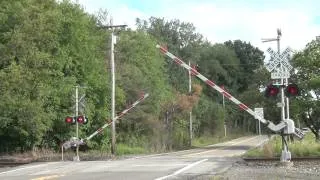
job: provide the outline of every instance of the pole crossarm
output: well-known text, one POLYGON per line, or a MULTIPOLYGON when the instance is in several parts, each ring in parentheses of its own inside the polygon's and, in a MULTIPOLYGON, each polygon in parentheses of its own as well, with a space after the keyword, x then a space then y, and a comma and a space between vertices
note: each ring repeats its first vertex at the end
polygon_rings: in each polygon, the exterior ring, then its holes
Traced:
POLYGON ((102 25, 98 27, 105 29, 119 28, 124 28, 128 26, 126 25, 102 25))
POLYGON ((101 127, 89 136, 83 139, 85 140, 89 140, 98 134, 102 132, 102 130, 106 128, 107 127, 113 123, 111 122, 115 121, 117 120, 126 114, 132 109, 136 106, 142 101, 150 95, 147 93, 145 94, 144 94, 136 101, 132 104, 126 109, 121 112, 115 117, 114 117, 113 121, 111 120, 106 123, 101 127))
MULTIPOLYGON (((287 126, 286 122, 282 122, 277 125, 270 121, 265 119, 257 114, 251 109, 248 106, 241 102, 230 94, 227 91, 220 87, 212 81, 207 78, 201 74, 195 69, 191 67, 179 58, 171 53, 165 48, 159 45, 156 45, 156 49, 157 48, 164 54, 169 57, 174 62, 178 65, 190 71, 201 80, 214 89, 224 96, 237 105, 243 110, 244 110, 254 117, 256 116, 259 121, 267 125, 268 128, 275 132, 277 132, 281 130, 287 126)), ((303 138, 297 133, 293 133, 300 138, 303 138)))

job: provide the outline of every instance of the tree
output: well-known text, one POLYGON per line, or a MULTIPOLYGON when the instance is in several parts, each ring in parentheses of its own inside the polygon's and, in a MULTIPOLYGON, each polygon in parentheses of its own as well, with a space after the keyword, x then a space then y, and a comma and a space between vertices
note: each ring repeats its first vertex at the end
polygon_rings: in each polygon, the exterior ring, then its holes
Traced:
MULTIPOLYGON (((167 47, 171 53, 173 53, 187 62, 190 61, 195 64, 199 58, 199 49, 202 42, 202 35, 195 32, 195 28, 196 29, 192 23, 184 22, 179 21, 181 20, 176 19, 168 21, 163 18, 150 17, 148 21, 144 20, 137 19, 138 30, 149 33, 151 35, 156 39, 158 43, 167 47)), ((188 78, 186 70, 179 67, 169 61, 168 61, 165 66, 167 70, 169 77, 170 82, 174 88, 183 91, 187 90, 188 78)))
MULTIPOLYGON (((208 44, 203 45, 199 62, 200 73, 201 73, 221 86, 224 85, 230 90, 236 92, 237 87, 237 83, 234 77, 238 77, 239 67, 239 60, 233 50, 231 50, 222 44, 216 44, 214 45, 208 44)), ((207 86, 207 93, 211 95, 211 97, 217 97, 217 93, 213 90, 207 86)))
MULTIPOLYGON (((166 20, 163 18, 150 17, 148 21, 137 19, 138 31, 146 32, 154 38, 156 39, 157 43, 166 46, 172 54, 173 53, 187 62, 191 61, 192 64, 196 64, 200 56, 200 51, 202 40, 202 35, 195 32, 195 28, 193 24, 176 20, 166 20)), ((181 97, 187 97, 188 85, 188 72, 171 61, 165 61, 163 75, 168 79, 174 95, 172 98, 166 100, 161 106, 160 119, 164 119, 165 127, 172 127, 168 129, 169 137, 166 145, 170 150, 172 144, 176 144, 177 146, 182 147, 188 142, 188 126, 187 113, 178 108, 177 102, 189 102, 187 101, 182 101, 181 97), (178 141, 179 139, 183 142, 173 142, 172 140, 178 141)))
POLYGON ((302 95, 295 100, 298 101, 299 109, 298 108, 299 117, 302 119, 306 126, 308 126, 314 134, 318 142, 320 139, 320 120, 319 116, 320 106, 320 61, 319 62, 320 56, 320 43, 318 40, 314 40, 307 44, 304 50, 294 55, 293 60, 294 65, 297 71, 293 78, 293 80, 297 83, 302 95))
MULTIPOLYGON (((71 95, 74 91, 74 86, 79 84, 88 86, 86 113, 89 118, 94 117, 103 121, 106 113, 105 109, 107 88, 106 76, 100 76, 106 72, 104 65, 104 53, 99 49, 103 43, 106 33, 96 28, 96 21, 94 17, 85 13, 79 6, 68 1, 63 1, 58 3, 54 0, 43 1, 37 0, 20 0, 16 1, 0 1, 1 10, 0 19, 5 25, 0 27, 0 59, 1 103, 1 118, 4 123, 0 128, 1 151, 29 150, 37 146, 48 147, 56 147, 60 142, 73 136, 73 131, 63 123, 64 116, 73 114, 71 95)), ((89 129, 91 125, 86 129, 80 130, 80 134, 89 129)))
POLYGON ((239 40, 232 41, 228 41, 224 43, 224 44, 235 52, 237 56, 240 61, 239 68, 240 72, 237 80, 238 82, 239 89, 238 90, 239 92, 243 92, 248 89, 251 84, 253 84, 260 85, 255 83, 258 83, 253 81, 252 80, 252 74, 255 74, 256 70, 260 68, 263 65, 264 55, 263 51, 259 50, 258 48, 253 46, 249 43, 243 42, 240 40, 239 40))
POLYGON ((167 80, 168 76, 164 67, 165 63, 163 58, 155 47, 156 41, 154 37, 141 31, 126 30, 119 33, 120 40, 116 46, 116 60, 118 88, 122 90, 124 97, 122 102, 117 102, 120 106, 118 107, 122 109, 134 102, 139 96, 141 92, 149 93, 150 95, 139 107, 125 117, 125 121, 121 121, 119 125, 119 134, 120 142, 137 142, 131 144, 140 146, 146 142, 136 140, 144 137, 155 144, 159 143, 160 140, 164 134, 159 133, 159 136, 150 136, 150 134, 158 134, 158 132, 162 130, 163 121, 159 120, 159 116, 161 116, 161 106, 168 100, 172 99, 172 93, 171 88, 167 80))

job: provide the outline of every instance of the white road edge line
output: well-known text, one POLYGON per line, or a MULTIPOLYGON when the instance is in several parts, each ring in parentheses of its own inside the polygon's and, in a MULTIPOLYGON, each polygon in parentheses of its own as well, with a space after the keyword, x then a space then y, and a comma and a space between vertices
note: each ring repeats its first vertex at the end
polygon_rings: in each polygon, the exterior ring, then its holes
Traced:
POLYGON ((21 168, 11 170, 2 172, 0 172, 0 176, 2 174, 4 174, 17 171, 25 169, 33 168, 38 167, 45 166, 51 164, 55 164, 55 162, 52 163, 40 164, 39 165, 29 166, 21 168))
POLYGON ((192 167, 197 165, 208 160, 209 159, 204 159, 193 163, 186 166, 181 169, 180 169, 169 175, 157 178, 154 180, 163 180, 170 177, 177 175, 183 172, 184 171, 188 170, 188 169, 192 168, 192 167))

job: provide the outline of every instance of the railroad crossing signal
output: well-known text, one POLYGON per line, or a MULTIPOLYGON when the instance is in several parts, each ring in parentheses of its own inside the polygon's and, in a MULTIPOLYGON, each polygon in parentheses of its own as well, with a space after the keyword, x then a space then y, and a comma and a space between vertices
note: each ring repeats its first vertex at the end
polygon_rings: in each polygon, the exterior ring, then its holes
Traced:
POLYGON ((76 124, 76 122, 80 123, 81 124, 87 124, 88 122, 88 118, 86 116, 82 115, 81 116, 75 117, 68 116, 65 118, 65 122, 68 124, 72 124, 72 125, 76 124))
POLYGON ((76 119, 73 117, 68 116, 68 117, 65 118, 65 122, 69 124, 75 124, 76 123, 76 119))
POLYGON ((275 52, 270 48, 269 47, 266 51, 270 53, 271 58, 270 62, 266 65, 266 69, 270 72, 271 72, 271 78, 274 79, 288 78, 290 77, 290 73, 289 73, 293 68, 290 64, 289 62, 291 49, 290 48, 286 48, 285 51, 280 54, 275 52), (279 65, 282 66, 282 69, 280 69, 279 65))
POLYGON ((299 96, 298 95, 300 94, 298 86, 295 84, 289 84, 285 90, 285 93, 287 97, 299 96))
POLYGON ((77 122, 81 124, 87 124, 88 122, 88 120, 86 116, 80 115, 82 116, 78 116, 77 118, 77 122))
MULTIPOLYGON (((265 96, 268 97, 277 97, 277 96, 280 91, 280 86, 282 85, 277 85, 271 84, 269 85, 268 85, 265 91, 265 96)), ((300 93, 298 86, 295 84, 289 84, 285 89, 285 95, 288 97, 294 97, 299 95, 300 93)))
POLYGON ((271 84, 269 85, 268 85, 265 91, 265 96, 268 97, 276 97, 278 95, 279 91, 279 87, 275 85, 271 84))

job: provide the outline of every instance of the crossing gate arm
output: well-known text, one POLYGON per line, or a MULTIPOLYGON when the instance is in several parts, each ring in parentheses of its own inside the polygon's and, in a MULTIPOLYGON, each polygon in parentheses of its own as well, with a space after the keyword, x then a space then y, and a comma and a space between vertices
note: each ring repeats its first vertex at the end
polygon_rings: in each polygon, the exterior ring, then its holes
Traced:
MULTIPOLYGON (((265 119, 254 112, 254 111, 227 92, 227 91, 220 87, 212 81, 207 78, 201 74, 195 69, 191 67, 179 58, 171 53, 165 48, 159 45, 156 45, 156 49, 157 48, 164 54, 170 58, 173 62, 189 71, 194 75, 204 82, 209 86, 217 91, 224 96, 237 105, 243 110, 247 112, 251 115, 255 117, 258 117, 258 120, 264 124, 266 124, 269 129, 275 132, 282 130, 287 127, 287 123, 286 122, 282 122, 277 125, 270 121, 265 119)), ((292 133, 294 134, 300 138, 302 138, 300 133, 292 133)), ((299 131, 296 128, 295 131, 299 131)))
POLYGON ((102 132, 102 130, 106 128, 107 127, 112 124, 112 122, 117 120, 126 114, 132 109, 136 106, 142 101, 150 95, 147 93, 145 94, 144 94, 136 101, 132 104, 126 109, 121 112, 115 117, 114 117, 113 121, 110 121, 106 123, 101 127, 89 136, 83 139, 86 141, 90 140, 92 138, 98 134, 102 132))

